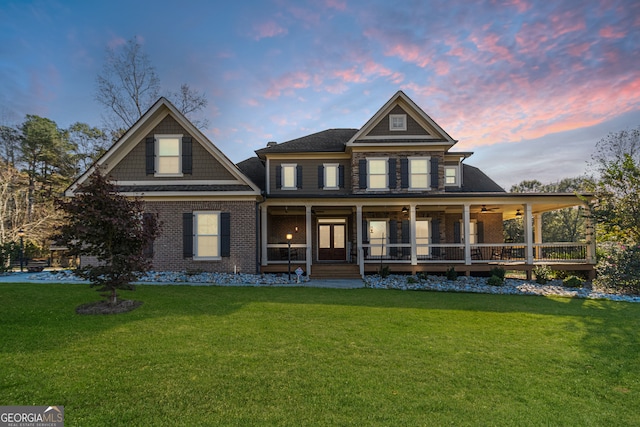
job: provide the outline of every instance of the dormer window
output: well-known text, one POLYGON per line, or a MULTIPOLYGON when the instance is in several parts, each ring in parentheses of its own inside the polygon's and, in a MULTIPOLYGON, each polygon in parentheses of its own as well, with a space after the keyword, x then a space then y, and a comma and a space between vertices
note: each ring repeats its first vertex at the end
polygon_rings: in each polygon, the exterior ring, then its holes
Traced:
POLYGON ((407 129, 406 114, 390 114, 389 119, 390 131, 406 131, 407 129))
POLYGON ((448 186, 457 186, 458 184, 458 170, 459 170, 458 166, 445 166, 445 185, 448 186))

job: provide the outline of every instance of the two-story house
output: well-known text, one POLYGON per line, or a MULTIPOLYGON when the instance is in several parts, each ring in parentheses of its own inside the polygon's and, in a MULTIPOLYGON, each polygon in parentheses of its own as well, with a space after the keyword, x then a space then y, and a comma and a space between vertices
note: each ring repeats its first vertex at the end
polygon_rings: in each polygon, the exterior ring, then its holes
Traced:
MULTIPOLYGON (((256 151, 257 156, 235 165, 165 99, 160 100, 95 164, 111 176, 122 193, 144 198, 148 211, 158 215, 164 230, 154 245, 154 268, 158 270, 193 270, 233 272, 282 272, 300 267, 312 277, 353 277, 380 270, 384 266, 395 272, 442 271, 453 266, 460 272, 487 270, 496 264, 530 272, 536 263, 554 263, 556 269, 593 269, 595 249, 594 242, 541 242, 541 214, 547 211, 583 204, 575 194, 509 194, 478 169, 463 162, 473 153, 452 150, 456 141, 400 90, 360 129, 330 129, 282 143, 268 142, 266 147, 256 151), (525 242, 504 242, 503 220, 522 218, 525 242)), ((68 196, 90 174, 89 170, 68 191, 68 196)))

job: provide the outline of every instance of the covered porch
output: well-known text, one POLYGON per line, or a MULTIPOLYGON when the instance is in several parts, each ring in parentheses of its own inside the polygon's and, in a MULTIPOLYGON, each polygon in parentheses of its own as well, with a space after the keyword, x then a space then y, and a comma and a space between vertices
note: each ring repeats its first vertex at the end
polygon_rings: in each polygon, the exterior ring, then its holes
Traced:
POLYGON ((385 199, 341 200, 345 205, 322 200, 270 201, 261 205, 261 249, 260 264, 262 272, 286 272, 290 265, 293 270, 299 267, 307 274, 314 278, 314 266, 339 265, 350 265, 361 275, 378 272, 383 266, 396 273, 439 272, 454 267, 460 274, 487 271, 498 265, 508 270, 524 270, 529 276, 535 265, 546 264, 557 270, 584 270, 591 277, 595 260, 595 242, 592 238, 592 226, 587 218, 584 235, 575 242, 547 242, 542 239, 542 214, 549 211, 582 205, 581 200, 574 195, 516 195, 503 195, 457 198, 385 199), (522 236, 518 242, 505 237, 503 223, 510 219, 521 222, 522 236))

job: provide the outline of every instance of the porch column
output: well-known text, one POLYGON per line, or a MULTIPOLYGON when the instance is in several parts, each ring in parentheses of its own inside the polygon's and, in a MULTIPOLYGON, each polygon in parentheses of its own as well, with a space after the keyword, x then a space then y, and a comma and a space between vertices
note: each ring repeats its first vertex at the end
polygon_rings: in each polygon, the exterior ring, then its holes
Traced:
POLYGON ((586 252, 586 262, 589 264, 596 264, 596 238, 595 229, 590 211, 589 206, 585 205, 584 209, 585 223, 586 252))
POLYGON ((362 211, 362 205, 356 205, 356 233, 357 261, 359 268, 361 277, 364 277, 364 257, 362 245, 363 237, 362 220, 363 222, 362 211))
POLYGON ((260 217, 261 225, 261 240, 260 238, 261 246, 261 266, 268 266, 268 253, 267 246, 268 242, 267 233, 267 221, 268 217, 267 212, 267 207, 263 203, 260 207, 261 219, 260 217))
POLYGON ((464 251, 465 265, 470 265, 471 263, 470 233, 470 206, 467 202, 463 206, 464 240, 464 251))
POLYGON ((305 237, 306 245, 306 267, 307 277, 311 277, 312 261, 312 221, 311 212, 312 208, 311 205, 305 205, 305 227, 306 233, 305 237))
MULTIPOLYGON (((534 223, 533 221, 534 227, 534 243, 538 244, 542 244, 542 214, 535 214, 533 217, 534 223)), ((540 259, 541 255, 541 247, 537 246, 534 252, 534 259, 540 259)))
POLYGON ((533 250, 533 238, 532 215, 532 206, 529 204, 525 204, 524 207, 524 227, 526 250, 526 264, 533 264, 534 259, 533 250))
POLYGON ((410 232, 411 254, 411 265, 417 265, 417 258, 416 225, 416 207, 413 203, 410 206, 410 232))

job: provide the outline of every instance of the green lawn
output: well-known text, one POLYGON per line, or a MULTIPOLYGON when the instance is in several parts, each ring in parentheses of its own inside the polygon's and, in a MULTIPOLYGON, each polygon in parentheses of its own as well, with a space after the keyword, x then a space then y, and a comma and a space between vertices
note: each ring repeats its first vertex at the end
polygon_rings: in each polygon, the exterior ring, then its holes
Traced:
POLYGON ((88 285, 0 284, 0 405, 65 405, 65 426, 331 425, 380 426, 454 425, 564 425, 587 426, 640 425, 640 304, 534 297, 357 289, 353 290, 286 288, 144 286, 123 295, 144 301, 143 306, 131 313, 105 316, 79 316, 74 313, 75 306, 100 298, 88 285))

